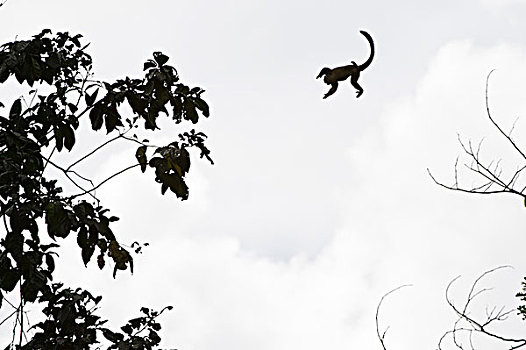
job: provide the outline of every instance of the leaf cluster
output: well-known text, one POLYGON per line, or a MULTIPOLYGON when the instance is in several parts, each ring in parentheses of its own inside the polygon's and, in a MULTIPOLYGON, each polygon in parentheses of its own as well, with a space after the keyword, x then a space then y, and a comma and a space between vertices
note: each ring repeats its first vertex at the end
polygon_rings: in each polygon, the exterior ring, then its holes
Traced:
MULTIPOLYGON (((148 140, 140 141, 136 135, 128 138, 127 133, 142 124, 145 130, 158 130, 158 117, 163 115, 170 116, 176 125, 187 120, 195 125, 201 116, 209 117, 209 105, 200 97, 204 91, 198 87, 191 88, 180 82, 176 68, 167 64, 169 57, 157 51, 144 65, 144 77, 140 79, 126 77, 111 83, 92 80, 92 59, 85 51, 88 45, 81 44, 81 35, 71 35, 67 32, 54 35, 47 29, 29 40, 16 41, 0 46, 0 84, 14 76, 20 85, 26 83, 33 89, 28 92, 32 102, 27 103, 25 98, 19 98, 12 102, 7 115, 0 115, 0 213, 6 233, 0 237, 0 309, 7 295, 19 286, 21 299, 17 314, 21 315, 25 303, 41 302, 48 304, 44 310, 47 320, 36 325, 39 331, 23 348, 34 349, 80 349, 96 341, 96 331, 103 324, 99 317, 91 313, 100 300, 82 289, 73 290, 52 282, 56 264, 58 240, 75 234, 82 260, 86 266, 96 254, 97 266, 102 269, 111 262, 114 278, 118 270, 133 270, 133 258, 129 251, 118 240, 111 227, 118 218, 109 214, 94 195, 94 191, 109 180, 127 170, 138 167, 144 172, 148 166, 154 169, 155 179, 160 184, 163 195, 168 189, 184 201, 189 194, 185 179, 190 167, 190 148, 196 148, 213 164, 209 151, 205 144, 206 134, 193 130, 180 133, 178 139, 165 146, 150 145, 148 140), (136 154, 137 163, 108 177, 97 186, 89 179, 74 170, 75 166, 109 143, 119 139, 139 144, 136 154), (89 117, 89 124, 94 132, 103 129, 116 136, 69 166, 56 164, 53 157, 54 152, 72 151, 77 143, 77 130, 83 116, 89 117), (66 195, 57 180, 46 176, 45 169, 50 166, 57 168, 78 189, 78 193, 66 195), (123 116, 122 105, 129 105, 133 116, 123 116), (44 85, 51 93, 39 93, 44 85)), ((158 314, 144 308, 145 317, 132 320, 119 333, 103 330, 104 337, 118 345, 118 349, 137 348, 150 348, 160 342, 156 332, 161 327, 154 321, 158 314), (145 337, 137 335, 145 330, 149 331, 145 337)), ((141 246, 136 247, 132 246, 136 253, 141 252, 141 246)), ((22 334, 22 322, 18 322, 22 334)))
MULTIPOLYGON (((526 278, 525 276, 523 280, 521 283, 522 287, 522 291, 516 294, 516 296, 521 302, 526 303, 526 278)), ((518 314, 521 315, 523 320, 526 320, 526 305, 523 304, 523 305, 518 306, 518 314)))

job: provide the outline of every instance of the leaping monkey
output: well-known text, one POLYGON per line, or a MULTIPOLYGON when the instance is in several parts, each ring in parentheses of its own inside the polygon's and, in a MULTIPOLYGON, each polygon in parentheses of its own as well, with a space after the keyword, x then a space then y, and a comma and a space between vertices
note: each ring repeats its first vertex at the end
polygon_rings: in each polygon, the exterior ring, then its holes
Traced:
POLYGON ((331 69, 326 67, 321 70, 317 77, 318 78, 324 77, 324 82, 331 86, 330 90, 324 95, 324 99, 335 93, 338 87, 338 81, 343 81, 351 77, 350 82, 357 90, 357 98, 361 96, 364 90, 358 83, 358 79, 361 71, 365 70, 371 63, 375 52, 373 38, 365 31, 360 31, 361 34, 365 36, 370 45, 371 51, 369 58, 362 64, 358 65, 353 61, 348 65, 331 69))

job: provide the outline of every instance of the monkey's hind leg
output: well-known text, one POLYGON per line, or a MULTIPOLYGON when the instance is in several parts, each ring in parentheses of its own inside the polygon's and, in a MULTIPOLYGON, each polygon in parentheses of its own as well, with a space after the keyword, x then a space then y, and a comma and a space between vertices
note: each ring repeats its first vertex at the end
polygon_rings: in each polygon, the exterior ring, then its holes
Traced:
POLYGON ((335 83, 331 84, 331 89, 324 95, 323 99, 325 99, 331 95, 335 93, 338 87, 338 83, 337 82, 333 82, 335 83))
POLYGON ((357 91, 357 98, 361 96, 362 95, 364 91, 362 87, 358 84, 358 76, 353 76, 355 75, 351 76, 351 80, 350 81, 353 87, 355 87, 357 91))

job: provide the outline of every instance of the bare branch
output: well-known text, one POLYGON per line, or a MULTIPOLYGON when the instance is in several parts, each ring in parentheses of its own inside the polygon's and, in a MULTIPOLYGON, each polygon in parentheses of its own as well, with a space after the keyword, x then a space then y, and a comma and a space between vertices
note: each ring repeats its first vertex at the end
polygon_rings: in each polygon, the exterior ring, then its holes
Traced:
POLYGON ((489 312, 487 308, 485 320, 477 320, 470 314, 469 307, 477 297, 492 289, 490 288, 477 288, 481 281, 488 275, 498 270, 512 267, 507 265, 498 267, 488 270, 477 277, 471 286, 466 300, 461 308, 456 305, 450 296, 450 290, 452 286, 461 276, 458 276, 451 280, 446 289, 446 300, 449 306, 451 307, 458 317, 451 330, 445 332, 440 339, 438 343, 438 349, 442 349, 442 345, 445 339, 450 336, 454 345, 460 349, 465 349, 460 339, 460 334, 466 334, 468 338, 471 349, 474 349, 473 344, 473 335, 480 334, 502 342, 511 346, 510 349, 517 349, 526 345, 526 338, 514 338, 502 336, 487 329, 489 325, 506 320, 514 310, 505 311, 505 306, 497 310, 495 306, 489 312))
MULTIPOLYGON (((509 142, 518 153, 526 160, 526 156, 513 140, 511 137, 511 133, 510 131, 510 135, 506 134, 501 128, 498 123, 497 124, 491 115, 489 105, 489 92, 488 94, 489 86, 489 79, 494 70, 495 69, 491 70, 487 77, 486 82, 485 98, 486 104, 486 109, 488 117, 492 123, 499 131, 509 142)), ((512 130, 513 132, 513 127, 512 130)))
MULTIPOLYGON (((482 179, 482 183, 476 184, 469 187, 464 187, 459 184, 458 163, 458 156, 455 162, 454 169, 454 185, 446 185, 434 178, 428 168, 429 175, 436 184, 448 189, 467 193, 484 194, 510 193, 520 196, 526 200, 526 185, 522 185, 518 185, 518 179, 522 172, 526 169, 526 165, 519 165, 514 172, 506 176, 501 165, 501 160, 486 162, 481 160, 481 153, 483 138, 475 148, 470 139, 466 144, 457 134, 458 141, 464 153, 470 160, 464 165, 468 171, 473 173, 482 179), (523 188, 516 188, 516 186, 520 186, 523 188)), ((493 125, 507 140, 518 153, 526 160, 526 155, 519 147, 512 138, 511 135, 514 130, 517 120, 513 124, 512 128, 508 134, 503 131, 499 124, 495 121, 490 112, 489 103, 489 79, 493 71, 488 74, 486 81, 485 99, 487 115, 493 125)))
POLYGON ((85 189, 77 183, 74 179, 72 179, 67 170, 61 167, 50 160, 48 159, 49 164, 53 165, 56 168, 62 171, 64 174, 70 181, 73 184, 82 191, 83 191, 83 194, 89 194, 92 198, 98 202, 99 202, 99 199, 92 194, 91 193, 93 190, 94 189, 88 190, 85 189))
POLYGON ((375 321, 376 319, 376 326, 377 336, 384 350, 387 350, 385 344, 385 337, 389 327, 388 327, 384 330, 382 334, 380 334, 379 325, 379 316, 380 308, 384 300, 387 296, 404 287, 413 286, 410 284, 405 284, 407 285, 402 285, 390 291, 383 295, 378 304, 377 307, 375 321))
POLYGON ((104 180, 96 186, 95 186, 89 190, 85 190, 81 193, 68 197, 68 199, 72 199, 80 196, 87 195, 85 194, 91 195, 91 193, 113 178, 127 171, 140 165, 139 163, 132 165, 125 168, 115 173, 104 180))

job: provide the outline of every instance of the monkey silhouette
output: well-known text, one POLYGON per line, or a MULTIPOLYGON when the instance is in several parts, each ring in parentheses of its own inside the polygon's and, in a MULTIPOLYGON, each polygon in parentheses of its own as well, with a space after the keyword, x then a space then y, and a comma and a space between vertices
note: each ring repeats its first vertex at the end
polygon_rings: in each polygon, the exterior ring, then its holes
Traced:
POLYGON ((358 65, 353 61, 348 65, 331 69, 326 67, 321 70, 316 79, 323 77, 326 84, 331 85, 330 90, 324 95, 323 100, 335 93, 338 87, 338 82, 343 81, 349 78, 352 85, 357 91, 357 98, 363 94, 363 88, 359 85, 358 80, 360 76, 360 72, 366 69, 372 62, 375 52, 374 42, 371 36, 365 31, 360 31, 361 34, 365 36, 370 45, 371 52, 369 57, 362 65, 358 65))

